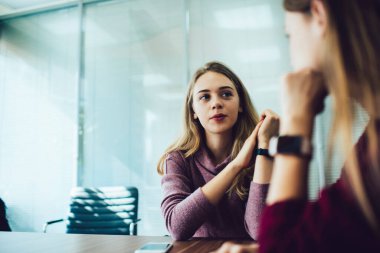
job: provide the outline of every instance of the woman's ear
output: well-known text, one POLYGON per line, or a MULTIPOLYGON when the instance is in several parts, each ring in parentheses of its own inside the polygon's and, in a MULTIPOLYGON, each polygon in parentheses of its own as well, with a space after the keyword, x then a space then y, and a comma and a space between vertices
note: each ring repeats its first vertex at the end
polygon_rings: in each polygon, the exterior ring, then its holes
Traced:
POLYGON ((312 27, 312 31, 317 35, 321 37, 321 38, 325 36, 327 30, 328 22, 327 14, 326 9, 322 0, 312 0, 311 5, 311 13, 313 21, 312 27))
POLYGON ((196 119, 198 118, 196 114, 194 112, 193 114, 193 118, 196 119))
POLYGON ((238 112, 243 112, 243 110, 241 106, 239 106, 238 112))

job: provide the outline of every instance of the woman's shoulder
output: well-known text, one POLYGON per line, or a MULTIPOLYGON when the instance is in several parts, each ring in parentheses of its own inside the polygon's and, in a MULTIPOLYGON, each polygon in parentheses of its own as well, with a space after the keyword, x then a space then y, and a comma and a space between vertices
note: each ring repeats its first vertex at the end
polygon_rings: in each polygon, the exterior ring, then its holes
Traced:
POLYGON ((180 173, 180 174, 184 173, 190 165, 189 164, 188 158, 185 158, 185 152, 180 150, 175 150, 168 153, 165 161, 166 165, 166 173, 173 173, 177 174, 180 173))
POLYGON ((166 160, 170 160, 181 161, 185 160, 185 156, 184 151, 176 150, 172 150, 174 151, 169 152, 166 157, 166 160))

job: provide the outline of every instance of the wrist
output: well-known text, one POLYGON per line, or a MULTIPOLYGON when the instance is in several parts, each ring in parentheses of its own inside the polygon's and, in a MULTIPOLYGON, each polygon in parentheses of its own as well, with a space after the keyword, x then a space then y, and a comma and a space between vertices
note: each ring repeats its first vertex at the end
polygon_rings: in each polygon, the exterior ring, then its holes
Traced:
POLYGON ((280 125, 280 135, 296 135, 300 136, 311 137, 312 136, 314 121, 314 117, 309 114, 308 115, 304 114, 307 116, 297 116, 291 115, 283 117, 282 121, 280 125))
POLYGON ((280 155, 296 156, 310 160, 312 156, 312 144, 310 138, 302 136, 290 135, 280 135, 280 136, 272 139, 270 144, 269 153, 271 156, 280 155))
POLYGON ((258 148, 263 149, 268 149, 269 147, 269 145, 270 139, 266 140, 260 140, 259 138, 258 143, 258 148))
POLYGON ((270 156, 269 151, 269 149, 258 148, 256 149, 255 150, 255 155, 258 157, 265 157, 272 160, 273 158, 274 157, 270 156))

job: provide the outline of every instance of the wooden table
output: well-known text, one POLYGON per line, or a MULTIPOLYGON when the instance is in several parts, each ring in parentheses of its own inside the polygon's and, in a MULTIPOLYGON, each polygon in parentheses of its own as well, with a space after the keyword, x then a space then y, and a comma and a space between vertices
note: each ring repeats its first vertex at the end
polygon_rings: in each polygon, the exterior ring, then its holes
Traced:
MULTIPOLYGON (((90 235, 68 234, 41 233, 19 232, 0 232, 0 252, 3 253, 103 253, 134 253, 135 250, 147 242, 172 242, 171 237, 137 236, 103 235, 90 235)), ((205 253, 217 249, 225 240, 194 239, 187 241, 175 241, 170 253, 205 253)))

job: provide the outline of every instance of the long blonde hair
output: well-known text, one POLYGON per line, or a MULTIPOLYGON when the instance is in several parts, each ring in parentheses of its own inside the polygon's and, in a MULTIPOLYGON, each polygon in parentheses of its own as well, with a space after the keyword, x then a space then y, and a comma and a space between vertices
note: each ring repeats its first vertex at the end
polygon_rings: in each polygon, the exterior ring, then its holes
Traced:
MULTIPOLYGON (((380 93, 380 34, 378 30, 380 26, 380 1, 370 0, 321 0, 326 10, 328 22, 325 44, 324 45, 323 70, 330 93, 333 99, 334 117, 332 128, 330 134, 329 153, 331 154, 335 141, 342 140, 341 146, 344 156, 348 158, 345 168, 353 193, 364 215, 371 226, 378 234, 379 230, 379 222, 374 212, 374 208, 369 200, 367 190, 379 191, 380 176, 379 157, 379 146, 375 122, 377 97, 380 93), (373 182, 378 182, 373 186, 378 188, 364 188, 363 177, 358 164, 358 158, 352 150, 353 143, 352 130, 355 114, 353 100, 359 101, 367 111, 370 117, 370 121, 364 134, 367 136, 370 161, 369 171, 373 182)), ((284 6, 286 10, 310 14, 312 0, 284 0, 284 6)))
MULTIPOLYGON (((165 170, 165 160, 170 153, 176 151, 181 151, 186 159, 196 153, 204 143, 204 130, 198 121, 193 118, 194 113, 192 108, 193 100, 193 92, 195 84, 199 77, 208 72, 214 72, 222 74, 231 80, 235 86, 240 100, 240 105, 243 110, 239 113, 237 121, 233 128, 233 135, 234 140, 231 153, 231 158, 234 159, 241 149, 245 141, 252 132, 259 121, 259 117, 250 99, 248 92, 241 81, 236 74, 223 64, 219 62, 211 62, 207 63, 196 71, 189 83, 184 108, 184 122, 182 135, 173 144, 168 147, 159 161, 157 166, 157 170, 160 175, 163 175, 165 170)), ((248 175, 253 175, 253 165, 251 167, 244 169, 234 180, 228 191, 229 195, 234 191, 242 200, 247 196, 248 190, 245 184, 248 175)))

